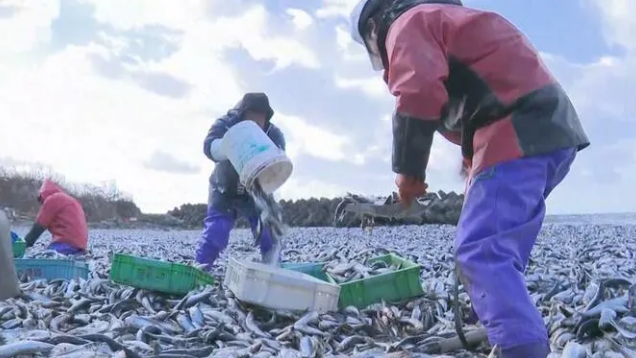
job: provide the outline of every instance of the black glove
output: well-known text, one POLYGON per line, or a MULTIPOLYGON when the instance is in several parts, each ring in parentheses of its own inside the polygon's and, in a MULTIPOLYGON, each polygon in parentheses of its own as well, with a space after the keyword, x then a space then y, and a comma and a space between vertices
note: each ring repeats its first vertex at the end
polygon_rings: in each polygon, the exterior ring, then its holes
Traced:
POLYGON ((36 223, 34 223, 31 229, 27 235, 25 236, 24 240, 26 243, 26 247, 29 248, 33 246, 38 239, 46 229, 40 225, 36 223))
POLYGON ((33 246, 34 246, 34 245, 36 241, 37 240, 29 239, 25 239, 26 247, 29 248, 33 246))

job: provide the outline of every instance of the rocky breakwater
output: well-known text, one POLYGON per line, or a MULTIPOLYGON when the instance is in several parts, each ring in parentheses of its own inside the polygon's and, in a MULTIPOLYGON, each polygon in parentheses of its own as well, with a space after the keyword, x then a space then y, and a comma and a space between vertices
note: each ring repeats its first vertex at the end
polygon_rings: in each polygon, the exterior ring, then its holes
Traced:
POLYGON ((399 204, 398 195, 394 191, 389 197, 377 198, 370 198, 350 193, 343 198, 335 210, 334 222, 338 226, 347 226, 342 224, 352 221, 356 217, 362 221, 362 227, 385 225, 430 224, 442 224, 457 225, 460 215, 465 195, 441 190, 435 193, 428 193, 416 201, 407 211, 399 204))

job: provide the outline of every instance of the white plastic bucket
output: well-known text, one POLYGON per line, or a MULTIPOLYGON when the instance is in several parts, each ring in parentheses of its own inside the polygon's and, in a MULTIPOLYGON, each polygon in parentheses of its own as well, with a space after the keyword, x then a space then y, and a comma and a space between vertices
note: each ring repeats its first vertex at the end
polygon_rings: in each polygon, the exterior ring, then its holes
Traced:
POLYGON ((222 149, 239 175, 240 182, 249 190, 253 183, 257 177, 264 193, 272 193, 283 185, 290 177, 293 169, 293 165, 283 150, 279 148, 255 122, 248 120, 243 120, 229 129, 223 138, 222 149))

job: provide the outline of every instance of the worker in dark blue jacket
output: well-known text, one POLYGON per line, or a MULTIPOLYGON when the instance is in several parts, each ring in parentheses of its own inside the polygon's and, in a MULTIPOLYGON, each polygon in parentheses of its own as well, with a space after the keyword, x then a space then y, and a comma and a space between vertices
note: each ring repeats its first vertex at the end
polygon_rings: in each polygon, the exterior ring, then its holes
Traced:
MULTIPOLYGON (((213 123, 204 141, 204 154, 216 164, 210 180, 207 214, 200 244, 196 254, 196 263, 205 264, 208 270, 228 244, 229 236, 239 214, 245 215, 254 233, 256 229, 260 214, 253 200, 239 180, 239 175, 234 168, 221 148, 222 139, 230 127, 244 120, 251 120, 257 123, 274 143, 281 149, 285 151, 285 139, 280 129, 270 122, 274 112, 270 106, 268 96, 263 93, 247 93, 237 105, 213 123)), ((269 231, 264 227, 260 239, 261 254, 264 260, 272 253, 273 242, 269 231)))

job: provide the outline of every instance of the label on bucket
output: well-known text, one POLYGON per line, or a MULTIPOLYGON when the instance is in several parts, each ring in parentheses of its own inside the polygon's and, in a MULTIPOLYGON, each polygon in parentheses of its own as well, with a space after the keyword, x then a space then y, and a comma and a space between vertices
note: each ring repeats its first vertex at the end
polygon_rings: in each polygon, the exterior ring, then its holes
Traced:
POLYGON ((235 169, 240 173, 243 171, 245 164, 257 155, 261 153, 272 149, 272 145, 264 144, 244 143, 246 142, 242 143, 238 149, 239 156, 238 154, 237 162, 235 165, 235 169))
POLYGON ((228 130, 223 139, 222 147, 232 165, 239 175, 240 181, 249 190, 252 183, 259 176, 264 175, 263 180, 270 182, 268 183, 261 183, 264 189, 273 188, 277 188, 281 185, 280 181, 286 180, 289 174, 280 175, 271 171, 279 172, 280 161, 284 159, 288 161, 284 152, 279 148, 275 144, 259 126, 255 122, 249 121, 242 121, 228 130))

